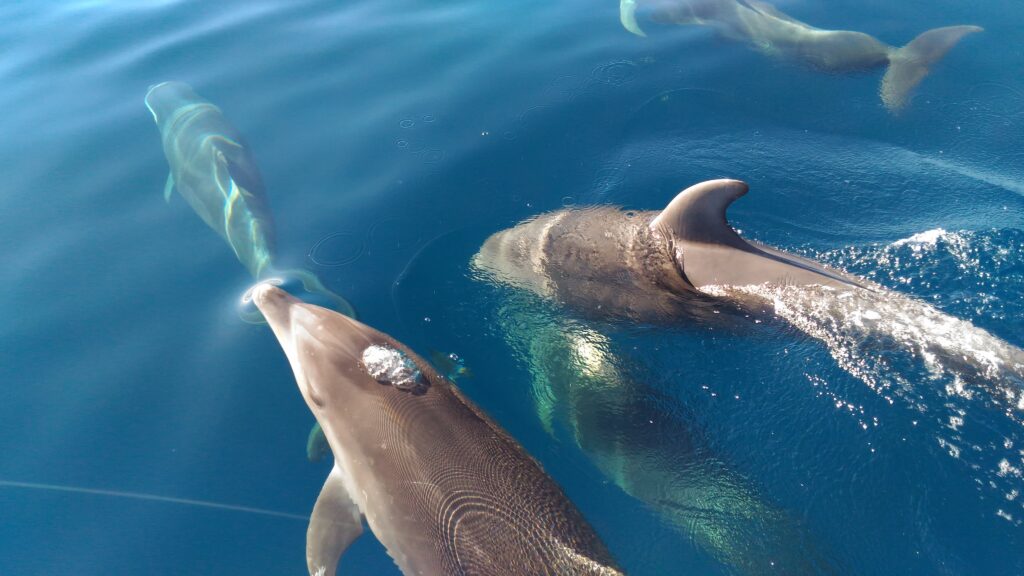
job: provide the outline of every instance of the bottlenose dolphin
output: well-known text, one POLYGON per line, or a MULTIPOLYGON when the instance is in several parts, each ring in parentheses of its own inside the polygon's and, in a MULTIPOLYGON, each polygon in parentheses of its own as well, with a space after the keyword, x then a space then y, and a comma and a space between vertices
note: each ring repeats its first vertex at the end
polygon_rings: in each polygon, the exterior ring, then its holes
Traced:
POLYGON ((761 0, 620 0, 620 21, 628 31, 641 36, 646 36, 637 21, 637 10, 650 11, 653 20, 684 25, 691 24, 709 26, 726 38, 745 42, 763 53, 802 62, 815 68, 831 72, 847 72, 888 67, 881 84, 880 95, 885 106, 891 111, 898 111, 906 105, 912 91, 928 74, 932 65, 940 59, 967 34, 983 31, 981 27, 970 25, 944 27, 925 31, 904 47, 890 46, 865 33, 841 30, 822 30, 799 21, 783 13, 770 4, 761 0))
POLYGON ((405 575, 620 575, 599 537, 541 467, 503 430, 420 357, 389 336, 333 311, 304 303, 269 283, 260 283, 247 294, 264 315, 291 363, 300 392, 321 426, 336 460, 314 508, 307 535, 307 562, 310 575, 333 575, 340 555, 362 531, 361 515, 405 575))
POLYGON ((164 152, 171 169, 164 190, 164 197, 168 202, 175 189, 180 194, 205 223, 226 241, 239 260, 256 280, 272 277, 298 279, 308 292, 326 297, 333 307, 349 315, 354 314, 352 308, 344 299, 327 289, 316 275, 307 270, 275 270, 273 264, 275 253, 275 229, 262 179, 256 164, 238 132, 225 118, 219 108, 202 98, 187 84, 171 81, 151 86, 145 98, 145 103, 160 131, 164 152))
POLYGON ((747 575, 778 574, 803 575, 835 573, 835 567, 799 522, 764 499, 750 482, 714 453, 705 432, 677 401, 658 392, 657 388, 637 379, 623 362, 610 338, 583 323, 547 310, 534 296, 522 293, 505 298, 496 316, 505 338, 532 375, 532 394, 538 416, 548 433, 555 436, 556 423, 562 424, 580 449, 606 477, 690 538, 695 545, 734 573, 747 575))
MULTIPOLYGON (((726 219, 727 206, 747 192, 748 186, 741 181, 724 179, 701 182, 679 193, 663 211, 640 212, 609 207, 560 210, 544 214, 490 236, 473 259, 473 266, 495 282, 520 288, 569 307, 586 316, 626 319, 652 323, 671 323, 683 318, 714 319, 719 301, 726 301, 745 312, 774 313, 790 321, 797 328, 834 346, 837 327, 857 335, 858 345, 878 340, 881 333, 923 359, 934 372, 947 371, 958 380, 981 380, 997 402, 1024 411, 1024 394, 1015 383, 1024 378, 1024 351, 963 320, 952 318, 931 306, 865 280, 739 236, 726 219)), ((832 353, 841 364, 848 360, 840 350, 832 353)))
POLYGON ((867 282, 827 268, 815 262, 742 239, 726 222, 725 212, 730 203, 747 193, 747 184, 736 180, 714 180, 696 184, 678 194, 664 210, 647 212, 625 211, 612 207, 568 209, 543 214, 488 238, 474 259, 474 266, 499 281, 569 305, 588 314, 626 317, 644 322, 663 322, 691 312, 693 301, 706 294, 705 288, 712 285, 813 284, 840 288, 868 286, 867 282))

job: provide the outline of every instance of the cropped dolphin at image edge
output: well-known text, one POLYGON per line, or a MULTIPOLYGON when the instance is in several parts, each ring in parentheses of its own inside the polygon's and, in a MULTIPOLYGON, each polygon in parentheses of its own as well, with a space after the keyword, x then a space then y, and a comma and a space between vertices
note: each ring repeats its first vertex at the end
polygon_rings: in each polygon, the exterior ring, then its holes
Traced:
POLYGON ((637 10, 645 5, 651 5, 656 19, 683 25, 693 24, 711 27, 727 38, 746 42, 765 54, 801 61, 815 68, 833 72, 849 72, 886 66, 886 72, 880 85, 879 94, 885 107, 892 113, 900 112, 908 103, 912 92, 929 73, 931 66, 940 60, 966 35, 983 31, 982 26, 960 25, 936 28, 923 32, 903 47, 890 46, 865 33, 852 31, 818 29, 789 16, 763 0, 620 0, 620 22, 627 31, 642 37, 647 36, 637 21, 637 10))
POLYGON ((262 311, 291 364, 300 392, 320 425, 336 460, 314 508, 307 533, 307 565, 310 575, 334 576, 341 553, 362 533, 362 517, 405 575, 473 574, 534 576, 539 574, 612 576, 621 574, 599 537, 544 470, 503 430, 420 357, 389 336, 341 314, 302 302, 265 281, 251 288, 246 296, 262 311))
MULTIPOLYGON (((185 82, 167 81, 150 86, 145 97, 145 103, 160 131, 163 148, 170 170, 163 193, 167 202, 176 190, 201 219, 227 243, 237 258, 257 281, 273 277, 298 280, 308 293, 323 296, 332 307, 352 317, 355 311, 346 300, 327 288, 316 274, 303 268, 284 270, 275 268, 276 248, 275 227, 265 188, 258 168, 239 132, 224 116, 218 107, 201 97, 185 82)), ((246 321, 260 322, 258 315, 242 315, 246 321)))
MULTIPOLYGON (((491 282, 528 291, 587 316, 663 324, 686 320, 719 323, 734 315, 721 315, 722 310, 777 317, 831 347, 852 337, 868 346, 882 335, 922 361, 931 371, 942 371, 983 388, 993 401, 1011 410, 1024 410, 1024 397, 1018 385, 1024 375, 1024 350, 983 329, 901 292, 767 245, 743 239, 725 218, 729 205, 748 191, 745 182, 724 179, 701 182, 682 191, 661 211, 634 211, 612 206, 564 209, 539 215, 490 236, 472 259, 473 270, 491 282), (917 336, 911 339, 894 337, 907 331, 917 336)), ((834 357, 854 376, 861 377, 861 371, 844 361, 844 352, 833 350, 834 357)))

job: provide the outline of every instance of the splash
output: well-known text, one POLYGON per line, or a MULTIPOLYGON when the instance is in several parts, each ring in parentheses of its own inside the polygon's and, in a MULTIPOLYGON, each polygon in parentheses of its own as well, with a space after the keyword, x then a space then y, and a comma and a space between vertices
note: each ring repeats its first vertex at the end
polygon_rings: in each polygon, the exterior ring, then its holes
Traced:
POLYGON ((1008 343, 967 321, 949 315, 924 302, 885 289, 843 291, 821 286, 785 286, 758 285, 737 287, 709 287, 707 291, 715 295, 758 299, 770 303, 775 313, 797 328, 824 343, 832 356, 841 367, 879 393, 913 397, 916 385, 897 371, 888 370, 888 357, 893 349, 899 350, 923 364, 933 380, 946 380, 945 394, 971 399, 981 392, 1011 413, 1024 412, 1024 351, 1008 343))
POLYGON ((0 480, 0 487, 16 488, 80 494, 106 496, 118 498, 140 500, 214 509, 305 521, 309 520, 308 516, 252 507, 200 500, 171 497, 145 493, 100 489, 66 485, 0 480))

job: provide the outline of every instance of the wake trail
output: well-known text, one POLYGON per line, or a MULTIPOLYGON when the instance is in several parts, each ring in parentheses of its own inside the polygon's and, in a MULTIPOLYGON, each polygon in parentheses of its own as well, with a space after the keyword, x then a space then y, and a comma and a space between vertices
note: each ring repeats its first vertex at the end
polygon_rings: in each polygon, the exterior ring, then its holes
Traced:
POLYGON ((801 331, 823 342, 836 362, 846 371, 889 399, 890 391, 909 400, 922 399, 924 391, 916 389, 913 379, 890 367, 892 352, 902 352, 923 364, 932 380, 945 380, 944 390, 948 396, 959 396, 970 400, 983 390, 1017 421, 1024 407, 1024 351, 965 320, 951 316, 924 302, 884 289, 843 291, 821 286, 783 286, 757 285, 736 287, 709 287, 709 293, 749 299, 753 298, 768 303, 776 314, 801 331))

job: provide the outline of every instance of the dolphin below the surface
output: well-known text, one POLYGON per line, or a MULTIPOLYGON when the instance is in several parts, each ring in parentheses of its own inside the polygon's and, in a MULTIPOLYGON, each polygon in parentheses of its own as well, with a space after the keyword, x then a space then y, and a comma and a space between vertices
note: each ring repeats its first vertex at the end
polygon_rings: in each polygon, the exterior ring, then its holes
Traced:
POLYGON ((477 575, 579 575, 612 576, 621 574, 598 536, 551 478, 513 439, 425 361, 391 337, 341 314, 305 303, 268 283, 259 283, 246 295, 263 313, 291 364, 300 392, 322 428, 336 462, 315 504, 307 534, 307 563, 310 575, 332 576, 340 556, 362 530, 361 516, 406 576, 477 575))
POLYGON ((729 573, 756 576, 775 574, 803 575, 839 573, 835 562, 802 523, 764 498, 757 487, 713 451, 713 443, 685 407, 644 380, 635 378, 616 354, 611 339, 582 323, 550 312, 532 294, 510 294, 496 318, 506 339, 531 373, 535 410, 548 434, 556 436, 556 422, 563 425, 582 452, 607 477, 631 497, 638 499, 691 540, 696 546, 729 569, 729 573))
MULTIPOLYGON (((273 264, 275 253, 275 228, 262 179, 256 164, 237 130, 227 121, 219 108, 201 97, 186 83, 171 81, 154 85, 146 92, 145 103, 161 133, 163 148, 171 170, 163 193, 166 201, 176 190, 205 223, 226 241, 238 259, 257 281, 271 277, 294 278, 301 282, 306 291, 327 298, 332 307, 349 315, 355 315, 347 301, 325 287, 317 276, 308 270, 275 270, 273 264)), ((251 321, 257 321, 259 317, 245 317, 251 321)))
POLYGON ((684 25, 693 24, 711 27, 726 38, 746 42, 763 53, 803 62, 815 68, 831 72, 846 72, 888 67, 879 90, 885 108, 895 112, 905 107, 913 90, 928 74, 932 65, 939 60, 966 35, 984 30, 980 26, 962 25, 937 28, 923 32, 903 48, 890 46, 865 33, 845 30, 822 30, 792 18, 763 0, 620 0, 620 21, 627 30, 639 36, 646 36, 637 20, 637 10, 650 11, 653 20, 684 25))

